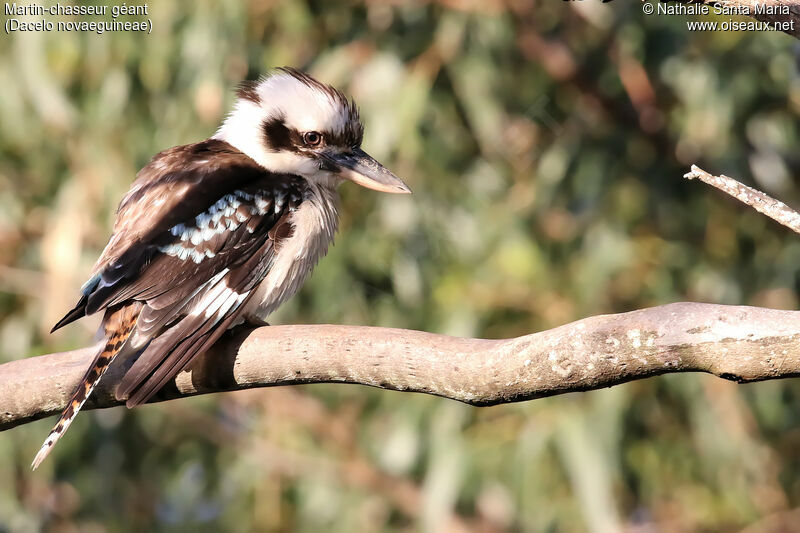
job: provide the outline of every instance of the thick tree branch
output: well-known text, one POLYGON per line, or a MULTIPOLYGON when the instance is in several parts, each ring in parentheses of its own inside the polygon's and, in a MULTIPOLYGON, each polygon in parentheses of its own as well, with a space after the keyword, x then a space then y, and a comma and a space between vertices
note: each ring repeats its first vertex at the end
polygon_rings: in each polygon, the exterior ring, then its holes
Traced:
MULTIPOLYGON (((751 307, 688 303, 678 303, 621 314, 591 317, 547 331, 505 340, 465 339, 415 331, 351 326, 303 325, 267 327, 235 333, 202 356, 194 369, 183 373, 153 401, 208 393, 275 385, 328 382, 358 383, 388 389, 429 393, 476 405, 488 405, 527 400, 569 392, 590 390, 671 372, 705 372, 740 382, 800 376, 800 311, 785 311, 751 307)), ((0 431, 61 411, 91 360, 95 347, 70 352, 47 355, 0 364, 0 431)), ((125 368, 112 367, 85 408, 103 408, 118 405, 111 390, 125 368)))

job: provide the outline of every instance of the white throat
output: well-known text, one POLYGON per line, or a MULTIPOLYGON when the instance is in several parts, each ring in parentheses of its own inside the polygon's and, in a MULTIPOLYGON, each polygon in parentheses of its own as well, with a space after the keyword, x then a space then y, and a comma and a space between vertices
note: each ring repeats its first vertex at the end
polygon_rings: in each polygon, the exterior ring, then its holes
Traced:
POLYGON ((325 255, 333 241, 338 225, 338 194, 333 190, 311 183, 307 194, 300 206, 292 215, 293 235, 282 242, 276 254, 274 263, 268 274, 258 288, 245 313, 252 319, 263 320, 283 302, 294 294, 303 284, 310 275, 313 268, 320 258, 325 255))

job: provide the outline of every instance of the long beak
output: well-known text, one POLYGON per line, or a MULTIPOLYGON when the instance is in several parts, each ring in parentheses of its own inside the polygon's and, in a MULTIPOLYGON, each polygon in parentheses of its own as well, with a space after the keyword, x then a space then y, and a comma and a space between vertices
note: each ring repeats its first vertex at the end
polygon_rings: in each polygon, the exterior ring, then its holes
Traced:
POLYGON ((382 192, 407 194, 411 193, 410 188, 398 177, 361 149, 355 149, 348 153, 338 153, 325 156, 325 163, 332 164, 333 168, 343 177, 366 188, 382 192))

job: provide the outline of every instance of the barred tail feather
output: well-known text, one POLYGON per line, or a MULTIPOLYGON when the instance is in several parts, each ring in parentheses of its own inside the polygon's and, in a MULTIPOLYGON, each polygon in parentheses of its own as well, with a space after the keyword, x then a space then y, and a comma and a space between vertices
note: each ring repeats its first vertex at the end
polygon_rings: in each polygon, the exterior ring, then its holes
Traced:
POLYGON ((49 434, 34 459, 31 466, 34 471, 50 453, 57 442, 62 437, 93 390, 113 360, 125 344, 135 325, 138 314, 138 308, 134 310, 129 307, 120 309, 106 316, 105 325, 108 339, 105 345, 95 358, 94 362, 84 376, 80 384, 73 394, 67 406, 62 413, 58 421, 49 434))

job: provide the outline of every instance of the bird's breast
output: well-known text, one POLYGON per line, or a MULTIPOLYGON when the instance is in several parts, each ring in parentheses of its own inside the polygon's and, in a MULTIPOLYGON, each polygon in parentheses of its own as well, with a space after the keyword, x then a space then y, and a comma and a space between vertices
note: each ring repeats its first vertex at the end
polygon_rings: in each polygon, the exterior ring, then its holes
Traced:
POLYGON ((291 222, 293 229, 291 236, 281 241, 270 269, 258 287, 245 316, 263 320, 281 304, 297 292, 302 285, 308 278, 317 262, 324 256, 333 240, 338 224, 338 216, 337 209, 338 199, 336 191, 312 185, 307 196, 292 215, 291 222))

